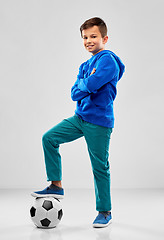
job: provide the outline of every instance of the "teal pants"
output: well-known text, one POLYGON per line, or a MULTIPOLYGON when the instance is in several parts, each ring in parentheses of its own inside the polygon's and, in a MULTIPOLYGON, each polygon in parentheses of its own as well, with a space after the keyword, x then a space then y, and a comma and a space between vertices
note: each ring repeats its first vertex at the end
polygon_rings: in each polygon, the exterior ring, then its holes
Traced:
POLYGON ((110 181, 110 170, 108 158, 109 156, 109 147, 110 137, 112 132, 112 128, 103 127, 86 122, 76 115, 64 120, 60 123, 55 126, 43 135, 42 139, 45 161, 47 176, 47 181, 58 181, 62 180, 62 173, 61 156, 59 152, 59 148, 60 144, 61 144, 73 141, 81 137, 84 137, 86 141, 91 162, 94 179, 95 192, 96 200, 96 211, 111 211, 110 181))

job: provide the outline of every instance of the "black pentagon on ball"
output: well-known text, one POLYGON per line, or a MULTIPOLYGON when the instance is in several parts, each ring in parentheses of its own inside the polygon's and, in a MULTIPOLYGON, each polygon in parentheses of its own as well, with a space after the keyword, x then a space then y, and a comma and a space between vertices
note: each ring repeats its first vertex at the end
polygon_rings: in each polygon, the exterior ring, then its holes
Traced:
POLYGON ((33 207, 31 207, 30 212, 31 217, 34 217, 35 215, 36 209, 33 207))
POLYGON ((46 218, 40 221, 43 227, 48 227, 50 225, 51 221, 48 219, 46 218))
POLYGON ((62 209, 58 211, 58 218, 60 221, 63 215, 63 213, 62 209))
POLYGON ((48 200, 44 200, 42 207, 46 209, 48 211, 53 208, 53 206, 52 202, 48 200))

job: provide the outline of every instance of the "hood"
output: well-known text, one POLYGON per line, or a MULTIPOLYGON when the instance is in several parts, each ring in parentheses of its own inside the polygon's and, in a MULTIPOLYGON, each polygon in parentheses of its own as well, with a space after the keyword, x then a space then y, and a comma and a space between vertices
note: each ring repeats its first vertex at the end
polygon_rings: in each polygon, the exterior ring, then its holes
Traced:
POLYGON ((119 57, 113 52, 109 50, 104 50, 102 51, 101 51, 93 56, 91 57, 90 61, 94 60, 93 59, 93 58, 97 58, 98 56, 98 58, 105 54, 109 54, 113 56, 116 61, 118 65, 120 70, 119 74, 118 81, 120 80, 125 70, 125 66, 119 57))
POLYGON ((119 76, 118 80, 120 80, 125 70, 125 66, 121 60, 116 54, 111 51, 108 50, 111 55, 115 58, 116 62, 117 62, 120 69, 119 76))

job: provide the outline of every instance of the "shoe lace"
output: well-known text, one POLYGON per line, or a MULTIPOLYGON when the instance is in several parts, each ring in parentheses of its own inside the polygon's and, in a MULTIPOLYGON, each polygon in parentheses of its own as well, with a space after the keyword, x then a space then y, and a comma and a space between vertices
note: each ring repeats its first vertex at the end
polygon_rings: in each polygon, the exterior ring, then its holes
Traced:
POLYGON ((106 220, 107 216, 108 216, 112 213, 109 212, 99 212, 99 214, 102 214, 105 218, 106 220))

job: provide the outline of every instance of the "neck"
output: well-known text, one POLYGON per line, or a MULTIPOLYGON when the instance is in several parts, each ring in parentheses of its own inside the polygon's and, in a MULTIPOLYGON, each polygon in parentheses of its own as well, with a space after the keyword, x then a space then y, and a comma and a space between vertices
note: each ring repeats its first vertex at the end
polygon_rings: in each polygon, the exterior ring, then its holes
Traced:
POLYGON ((103 48, 101 49, 97 52, 91 55, 93 55, 93 56, 98 53, 106 49, 103 48))

